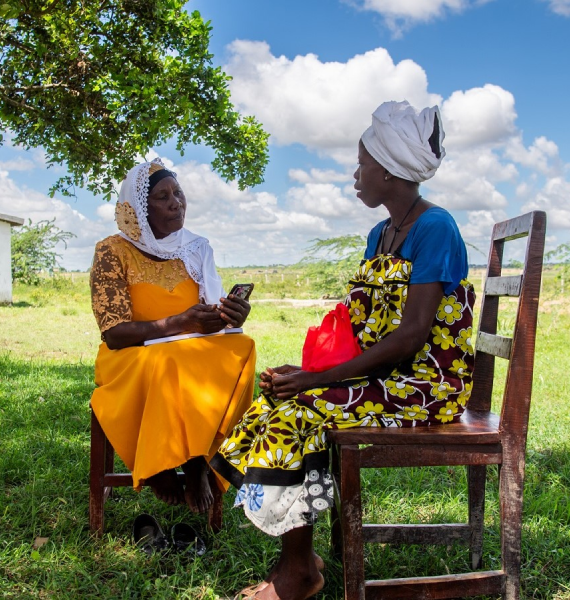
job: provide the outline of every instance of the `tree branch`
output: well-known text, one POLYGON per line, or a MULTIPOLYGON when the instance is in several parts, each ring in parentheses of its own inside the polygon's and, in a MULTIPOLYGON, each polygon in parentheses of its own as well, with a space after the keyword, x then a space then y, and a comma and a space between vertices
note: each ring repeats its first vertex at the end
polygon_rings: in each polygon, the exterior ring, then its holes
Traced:
POLYGON ((14 100, 8 96, 1 92, 0 93, 0 98, 13 106, 20 108, 27 111, 33 112, 36 114, 41 114, 41 111, 27 104, 23 101, 19 102, 14 100))
POLYGON ((4 93, 15 92, 25 92, 37 90, 43 90, 57 88, 62 88, 67 89, 73 92, 77 95, 79 95, 79 92, 67 84, 62 82, 58 83, 49 84, 41 85, 26 86, 16 87, 11 87, 0 85, 0 92, 6 92, 4 93))

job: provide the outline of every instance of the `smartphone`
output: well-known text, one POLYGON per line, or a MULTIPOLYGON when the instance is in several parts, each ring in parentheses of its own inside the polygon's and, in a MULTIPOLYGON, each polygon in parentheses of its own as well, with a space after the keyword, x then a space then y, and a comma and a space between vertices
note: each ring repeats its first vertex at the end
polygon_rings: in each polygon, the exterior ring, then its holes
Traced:
POLYGON ((244 300, 248 300, 252 292, 254 287, 254 283, 245 283, 243 284, 235 284, 231 289, 230 293, 244 300))

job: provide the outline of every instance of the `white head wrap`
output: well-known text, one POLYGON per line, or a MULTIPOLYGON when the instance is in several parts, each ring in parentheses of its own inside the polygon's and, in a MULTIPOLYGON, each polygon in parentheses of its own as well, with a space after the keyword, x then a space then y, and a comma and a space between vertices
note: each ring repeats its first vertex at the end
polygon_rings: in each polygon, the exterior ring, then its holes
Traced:
POLYGON ((374 159, 392 174, 403 179, 420 183, 433 177, 445 154, 442 143, 445 136, 438 107, 426 108, 419 112, 406 101, 400 102, 391 101, 381 104, 373 113, 371 126, 364 133, 361 139, 366 149, 374 159))
MULTIPOLYGON (((151 255, 164 259, 181 259, 190 277, 199 284, 199 298, 209 304, 216 304, 225 293, 219 276, 216 270, 211 246, 206 238, 197 235, 183 228, 161 239, 156 239, 147 221, 148 211, 149 171, 152 165, 165 168, 160 158, 156 158, 151 162, 146 162, 133 167, 128 173, 121 187, 116 209, 116 219, 122 236, 139 249, 151 255), (134 210, 138 224, 131 218, 129 206, 134 210)), ((174 177, 177 175, 171 172, 174 177)))

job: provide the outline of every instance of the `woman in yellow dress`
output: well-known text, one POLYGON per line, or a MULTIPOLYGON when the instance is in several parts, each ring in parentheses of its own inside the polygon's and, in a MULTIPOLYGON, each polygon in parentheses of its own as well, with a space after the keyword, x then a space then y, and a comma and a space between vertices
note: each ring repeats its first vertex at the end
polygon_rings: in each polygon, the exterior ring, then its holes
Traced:
MULTIPOLYGON (((242 333, 227 335, 208 335, 229 332, 242 326, 250 311, 250 303, 231 294, 227 298, 214 264, 213 253, 208 240, 183 228, 187 201, 174 173, 165 168, 160 158, 132 168, 122 184, 115 215, 120 232, 97 243, 91 274, 92 307, 103 339, 95 364, 96 387, 91 400, 91 405, 107 437, 133 475, 134 489, 149 485, 158 498, 170 504, 186 503, 192 511, 205 512, 214 501, 208 481, 208 461, 251 403, 255 372, 255 349, 253 340, 242 333), (145 345, 150 341, 185 333, 199 334, 188 338, 145 345), (185 472, 185 485, 180 484, 176 472, 178 466, 185 472)), ((227 487, 226 481, 219 478, 220 487, 227 487)))

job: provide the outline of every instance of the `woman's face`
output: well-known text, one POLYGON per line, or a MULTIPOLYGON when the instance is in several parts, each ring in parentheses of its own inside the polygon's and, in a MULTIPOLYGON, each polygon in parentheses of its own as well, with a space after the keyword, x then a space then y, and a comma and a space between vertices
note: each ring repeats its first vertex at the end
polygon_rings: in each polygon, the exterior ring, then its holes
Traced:
POLYGON ((161 239, 183 228, 186 208, 186 200, 183 192, 176 179, 170 176, 162 179, 154 186, 148 196, 148 215, 147 220, 156 239, 161 239))
POLYGON ((383 204, 388 187, 385 178, 387 172, 368 152, 360 140, 358 155, 358 166, 354 174, 355 182, 354 187, 357 191, 357 197, 367 206, 371 208, 375 208, 383 204))

